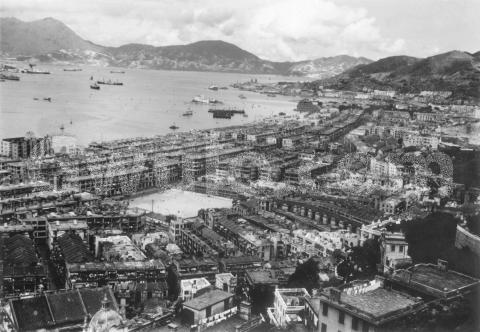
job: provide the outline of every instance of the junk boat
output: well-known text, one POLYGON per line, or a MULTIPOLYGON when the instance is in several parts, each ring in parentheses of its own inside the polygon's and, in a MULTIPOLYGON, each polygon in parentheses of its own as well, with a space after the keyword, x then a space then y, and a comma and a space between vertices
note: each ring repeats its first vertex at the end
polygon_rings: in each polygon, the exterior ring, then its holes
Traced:
POLYGON ((98 84, 111 85, 119 85, 119 86, 123 85, 123 83, 118 81, 114 81, 108 80, 109 81, 101 80, 103 81, 99 81, 95 82, 98 84))
POLYGON ((20 79, 19 77, 14 75, 10 75, 0 74, 0 79, 6 80, 19 81, 20 79))
POLYGON ((175 130, 180 128, 174 124, 169 127, 171 130, 175 130))
POLYGON ((91 85, 90 84, 90 88, 96 90, 100 90, 100 86, 95 83, 91 85))

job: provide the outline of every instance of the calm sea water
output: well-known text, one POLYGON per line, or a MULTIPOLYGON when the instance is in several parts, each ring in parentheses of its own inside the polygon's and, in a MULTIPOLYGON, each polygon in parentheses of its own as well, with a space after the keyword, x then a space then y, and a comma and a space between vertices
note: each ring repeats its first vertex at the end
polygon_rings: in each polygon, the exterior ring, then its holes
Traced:
POLYGON ((61 125, 65 126, 65 132, 76 135, 81 145, 94 141, 170 133, 169 127, 174 123, 183 131, 236 125, 256 121, 282 112, 292 114, 296 104, 292 97, 278 96, 274 98, 255 93, 243 92, 230 87, 226 90, 211 91, 207 87, 211 85, 225 86, 255 78, 260 82, 273 82, 297 79, 289 77, 222 73, 165 71, 133 69, 125 69, 125 74, 110 74, 111 68, 104 68, 83 66, 81 72, 65 72, 61 66, 41 66, 41 69, 49 70, 51 75, 18 74, 22 80, 18 82, 10 81, 0 82, 0 137, 21 136, 31 130, 37 135, 58 133, 61 125), (244 108, 249 116, 236 115, 230 119, 213 119, 206 105, 196 105, 189 103, 193 97, 200 94, 223 101, 225 105, 244 108), (99 91, 90 89, 90 76, 95 79, 109 79, 122 81, 124 86, 110 86, 102 85, 99 91), (183 117, 182 113, 189 109, 193 110, 193 117, 183 117), (43 101, 43 97, 52 97, 52 102, 43 101), (243 100, 238 97, 241 92, 248 98, 243 100))

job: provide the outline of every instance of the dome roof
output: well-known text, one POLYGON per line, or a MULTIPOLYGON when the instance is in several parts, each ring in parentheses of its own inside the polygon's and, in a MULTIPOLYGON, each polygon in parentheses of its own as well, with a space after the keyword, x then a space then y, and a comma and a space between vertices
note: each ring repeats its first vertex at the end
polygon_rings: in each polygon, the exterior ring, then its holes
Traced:
POLYGON ((97 312, 93 316, 89 324, 88 331, 91 332, 106 332, 112 330, 113 327, 119 325, 123 323, 123 318, 118 312, 113 309, 107 307, 108 301, 105 295, 104 301, 103 299, 102 304, 102 308, 97 312))

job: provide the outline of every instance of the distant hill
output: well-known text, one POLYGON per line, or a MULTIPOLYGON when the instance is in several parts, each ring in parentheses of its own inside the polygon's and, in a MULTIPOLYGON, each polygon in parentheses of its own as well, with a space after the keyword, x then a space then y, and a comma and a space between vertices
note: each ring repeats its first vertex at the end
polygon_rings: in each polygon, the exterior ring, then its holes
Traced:
POLYGON ((480 99, 480 53, 471 54, 460 51, 452 51, 422 59, 405 56, 397 56, 384 58, 369 64, 356 66, 334 77, 324 80, 320 84, 333 88, 358 91, 365 87, 376 89, 395 89, 402 92, 416 92, 424 90, 449 90, 454 92, 454 98, 462 98, 466 97, 480 99))
POLYGON ((47 18, 40 20, 29 22, 24 22, 15 18, 0 18, 0 48, 3 53, 14 55, 31 55, 42 54, 62 50, 75 50, 82 51, 86 50, 99 51, 103 48, 83 39, 61 22, 52 18, 47 18))
POLYGON ((123 67, 178 70, 215 71, 311 76, 324 78, 335 75, 353 66, 363 63, 369 63, 368 59, 342 56, 297 62, 277 62, 265 60, 232 44, 218 40, 201 41, 185 45, 178 45, 157 47, 143 44, 129 44, 118 47, 107 47, 95 44, 85 40, 60 21, 50 18, 29 22, 24 22, 15 18, 0 18, 0 51, 3 56, 27 58, 31 57, 30 61, 36 61, 56 63, 86 63, 100 65, 110 65, 123 67))

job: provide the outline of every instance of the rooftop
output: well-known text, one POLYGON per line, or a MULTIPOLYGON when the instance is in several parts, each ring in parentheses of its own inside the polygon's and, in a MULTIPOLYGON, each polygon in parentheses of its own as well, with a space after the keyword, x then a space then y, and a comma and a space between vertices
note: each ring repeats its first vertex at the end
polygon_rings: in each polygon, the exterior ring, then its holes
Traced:
POLYGON ((234 296, 233 294, 216 289, 215 289, 191 300, 184 303, 183 306, 186 307, 191 308, 195 310, 202 310, 210 306, 223 301, 230 298, 234 296))
POLYGON ((418 264, 406 270, 397 270, 391 278, 393 280, 436 297, 448 297, 454 293, 480 285, 480 280, 468 276, 455 271, 443 269, 433 264, 418 264))

